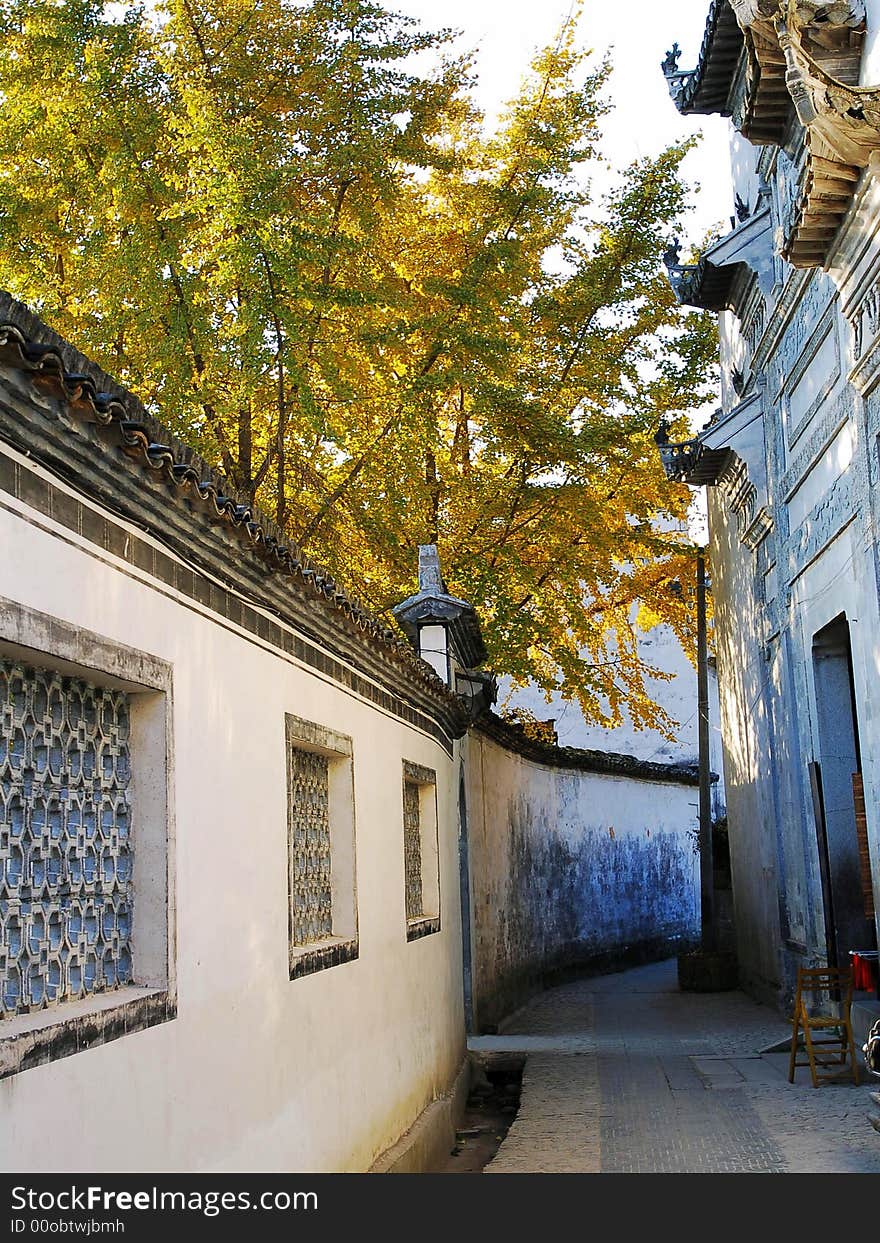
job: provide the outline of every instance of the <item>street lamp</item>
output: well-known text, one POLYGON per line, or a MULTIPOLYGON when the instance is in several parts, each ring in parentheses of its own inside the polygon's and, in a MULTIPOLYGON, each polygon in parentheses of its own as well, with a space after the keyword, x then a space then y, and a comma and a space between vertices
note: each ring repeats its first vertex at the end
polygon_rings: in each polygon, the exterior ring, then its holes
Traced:
POLYGON ((712 834, 709 740, 708 664, 705 555, 701 546, 696 559, 697 647, 699 799, 699 835, 701 898, 701 947, 704 953, 712 953, 716 948, 713 845, 712 834))
POLYGON ((479 670, 487 656, 476 612, 470 604, 450 594, 443 579, 436 545, 421 545, 419 549, 419 590, 391 610, 416 651, 434 670, 442 681, 460 697, 470 720, 475 720, 490 708, 497 698, 497 684, 494 675, 479 670))
MULTIPOLYGON (((699 953, 679 955, 678 968, 679 987, 687 991, 713 991, 737 987, 736 960, 731 953, 718 951, 715 912, 714 867, 713 856, 709 733, 706 553, 703 546, 698 546, 696 558, 698 742, 699 804, 699 840, 701 912, 701 940, 699 953)), ((715 451, 707 450, 698 437, 679 443, 670 442, 665 421, 661 423, 655 438, 665 474, 672 481, 701 487, 716 481, 718 467, 715 451)))

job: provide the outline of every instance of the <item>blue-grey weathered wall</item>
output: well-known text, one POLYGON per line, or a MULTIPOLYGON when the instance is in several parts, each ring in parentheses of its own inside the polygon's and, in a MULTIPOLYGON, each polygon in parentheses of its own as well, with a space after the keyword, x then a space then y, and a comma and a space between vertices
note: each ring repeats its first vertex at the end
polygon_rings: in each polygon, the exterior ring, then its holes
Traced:
POLYGON ((474 1010, 477 1029, 489 1030, 555 974, 672 954, 699 935, 699 868, 692 837, 697 821, 697 793, 694 785, 545 765, 529 759, 475 731, 469 741, 469 840, 471 875, 474 1010))

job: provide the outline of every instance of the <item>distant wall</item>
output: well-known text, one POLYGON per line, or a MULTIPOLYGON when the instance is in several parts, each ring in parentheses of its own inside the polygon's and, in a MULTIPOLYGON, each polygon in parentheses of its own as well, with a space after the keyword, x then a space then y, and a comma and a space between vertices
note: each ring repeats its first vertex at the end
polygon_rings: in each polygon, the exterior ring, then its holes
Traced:
MULTIPOLYGON (((515 689, 509 677, 500 678, 500 702, 506 706, 526 710, 542 721, 552 718, 560 746, 611 751, 665 764, 697 764, 699 750, 696 671, 671 627, 663 623, 636 636, 639 657, 646 664, 669 676, 669 680, 648 681, 649 694, 676 722, 671 740, 655 729, 636 728, 625 706, 622 723, 611 728, 586 720, 578 704, 555 693, 548 702, 544 691, 533 683, 515 689)), ((710 739, 710 767, 719 779, 712 787, 713 815, 720 816, 725 812, 717 675, 713 664, 708 672, 710 739)))
POLYGON ((675 952, 699 934, 699 866, 691 835, 699 823, 695 771, 640 763, 628 757, 521 745, 517 732, 497 724, 472 731, 468 741, 467 813, 471 887, 474 1022, 477 1031, 492 1028, 552 976, 566 971, 655 958, 675 952))

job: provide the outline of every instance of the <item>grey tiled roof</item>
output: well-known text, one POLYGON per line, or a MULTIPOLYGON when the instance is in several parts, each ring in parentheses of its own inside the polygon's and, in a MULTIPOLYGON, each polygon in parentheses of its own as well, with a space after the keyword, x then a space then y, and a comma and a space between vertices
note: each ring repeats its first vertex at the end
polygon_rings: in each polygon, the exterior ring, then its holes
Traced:
POLYGON ((694 70, 671 80, 670 86, 677 108, 684 114, 712 114, 730 115, 729 98, 736 68, 744 45, 743 35, 728 0, 712 0, 697 64, 694 70))
MULTIPOLYGON (((59 398, 75 421, 97 425, 118 438, 117 444, 132 464, 131 472, 120 472, 120 487, 137 486, 138 472, 161 477, 181 504, 200 514, 205 524, 221 524, 235 535, 242 556, 258 560, 266 571, 281 573, 324 610, 331 610, 372 645, 380 647, 393 665, 416 677, 431 694, 460 710, 456 699, 429 665, 417 657, 400 631, 387 627, 335 581, 333 577, 285 539, 277 525, 257 508, 244 503, 215 471, 157 421, 135 397, 74 348, 7 293, 0 291, 0 363, 26 374, 36 390, 59 398)), ((76 480, 88 495, 88 478, 76 480)))
POLYGON ((696 764, 673 763, 658 763, 622 753, 559 746, 530 737, 520 725, 507 721, 493 713, 487 713, 475 723, 475 729, 507 749, 513 751, 534 762, 549 766, 659 782, 689 785, 697 785, 700 780, 696 764))

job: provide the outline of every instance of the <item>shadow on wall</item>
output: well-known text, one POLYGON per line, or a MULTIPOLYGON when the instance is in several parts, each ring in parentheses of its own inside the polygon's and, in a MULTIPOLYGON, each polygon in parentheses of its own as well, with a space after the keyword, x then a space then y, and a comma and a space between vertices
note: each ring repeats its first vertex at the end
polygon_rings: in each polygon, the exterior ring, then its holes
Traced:
POLYGON ((475 1030, 486 1031, 548 983, 586 972, 600 972, 670 956, 691 946, 699 937, 699 861, 691 839, 697 816, 695 777, 659 781, 547 766, 527 760, 475 732, 471 734, 470 850, 473 927, 473 1005, 475 1030))
MULTIPOLYGON (((797 965, 848 964, 848 950, 874 944, 873 922, 865 918, 865 876, 870 893, 870 867, 864 815, 859 826, 857 812, 860 785, 852 780, 861 770, 857 696, 847 615, 832 613, 847 598, 843 570, 817 569, 815 580, 804 575, 793 603, 797 622, 790 632, 760 644, 761 616, 781 589, 774 571, 759 575, 753 557, 743 557, 735 524, 712 497, 713 561, 733 890, 742 986, 761 1000, 785 1007, 791 1002, 797 965), (859 827, 865 839, 861 866, 859 827)), ((798 559, 826 541, 835 512, 834 489, 797 529, 798 559)))

